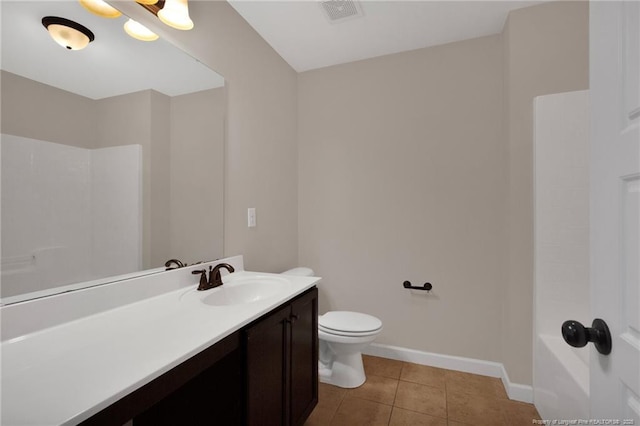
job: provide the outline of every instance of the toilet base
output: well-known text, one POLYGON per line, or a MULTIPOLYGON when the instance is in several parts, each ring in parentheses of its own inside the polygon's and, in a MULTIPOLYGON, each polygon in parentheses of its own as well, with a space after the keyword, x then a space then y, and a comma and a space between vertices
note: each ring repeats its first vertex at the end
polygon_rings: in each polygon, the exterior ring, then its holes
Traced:
POLYGON ((366 378, 363 365, 361 353, 356 353, 337 355, 333 360, 330 366, 319 362, 319 378, 320 382, 344 388, 355 388, 360 386, 365 382, 366 378))

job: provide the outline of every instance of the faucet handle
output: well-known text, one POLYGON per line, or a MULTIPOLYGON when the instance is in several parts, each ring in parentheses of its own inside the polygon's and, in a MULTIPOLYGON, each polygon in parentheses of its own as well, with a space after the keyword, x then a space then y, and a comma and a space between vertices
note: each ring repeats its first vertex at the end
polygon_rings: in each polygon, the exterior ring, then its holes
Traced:
POLYGON ((203 290, 207 289, 208 284, 207 279, 207 273, 206 269, 202 269, 204 270, 193 270, 192 273, 194 275, 201 274, 199 284, 198 290, 203 290))

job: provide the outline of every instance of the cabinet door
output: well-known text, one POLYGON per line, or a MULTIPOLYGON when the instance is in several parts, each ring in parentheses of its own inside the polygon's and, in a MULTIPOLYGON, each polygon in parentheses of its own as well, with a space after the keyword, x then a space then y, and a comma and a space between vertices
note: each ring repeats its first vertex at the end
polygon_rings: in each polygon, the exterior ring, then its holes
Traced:
POLYGON ((309 292, 291 303, 291 355, 290 372, 291 400, 290 405, 291 425, 302 425, 318 402, 318 333, 317 288, 314 288, 309 292))
POLYGON ((270 315, 247 329, 245 333, 246 375, 246 424, 252 426, 258 425, 277 426, 288 424, 288 418, 285 407, 286 391, 285 372, 287 368, 285 364, 288 360, 289 343, 287 323, 290 317, 290 306, 286 306, 270 315))

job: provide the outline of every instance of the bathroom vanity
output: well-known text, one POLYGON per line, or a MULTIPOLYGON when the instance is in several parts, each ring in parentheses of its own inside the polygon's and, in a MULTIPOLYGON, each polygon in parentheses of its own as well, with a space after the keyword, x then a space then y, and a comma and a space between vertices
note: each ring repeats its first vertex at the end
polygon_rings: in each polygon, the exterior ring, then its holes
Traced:
POLYGON ((317 277, 289 277, 243 271, 242 257, 223 259, 233 264, 237 272, 223 277, 224 286, 201 292, 195 291, 197 278, 191 274, 192 267, 95 288, 43 300, 26 302, 40 306, 3 306, 2 379, 2 424, 110 424, 119 426, 130 420, 136 425, 181 424, 249 424, 298 425, 304 422, 317 403, 317 277), (76 298, 93 307, 93 313, 73 318, 72 314, 64 312, 65 297, 76 298), (25 318, 36 311, 50 315, 53 326, 43 328, 25 318), (21 314, 28 323, 13 331, 5 322, 16 320, 21 314), (118 296, 123 304, 110 307, 118 296))

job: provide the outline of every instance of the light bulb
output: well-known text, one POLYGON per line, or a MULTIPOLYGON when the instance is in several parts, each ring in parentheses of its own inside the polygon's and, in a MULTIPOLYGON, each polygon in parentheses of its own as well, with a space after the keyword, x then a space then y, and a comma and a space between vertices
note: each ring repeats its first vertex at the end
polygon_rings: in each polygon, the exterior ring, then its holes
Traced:
POLYGON ((124 29, 127 34, 136 39, 143 41, 152 41, 156 40, 160 37, 151 31, 147 28, 133 19, 129 19, 124 25, 124 29))
POLYGON ((87 10, 92 13, 99 16, 107 18, 116 18, 121 16, 121 12, 108 4, 102 0, 79 0, 80 4, 87 10))
POLYGON ((184 30, 188 30, 192 29, 194 25, 193 22, 189 16, 187 0, 166 0, 162 9, 157 14, 158 18, 165 24, 177 29, 184 30))

